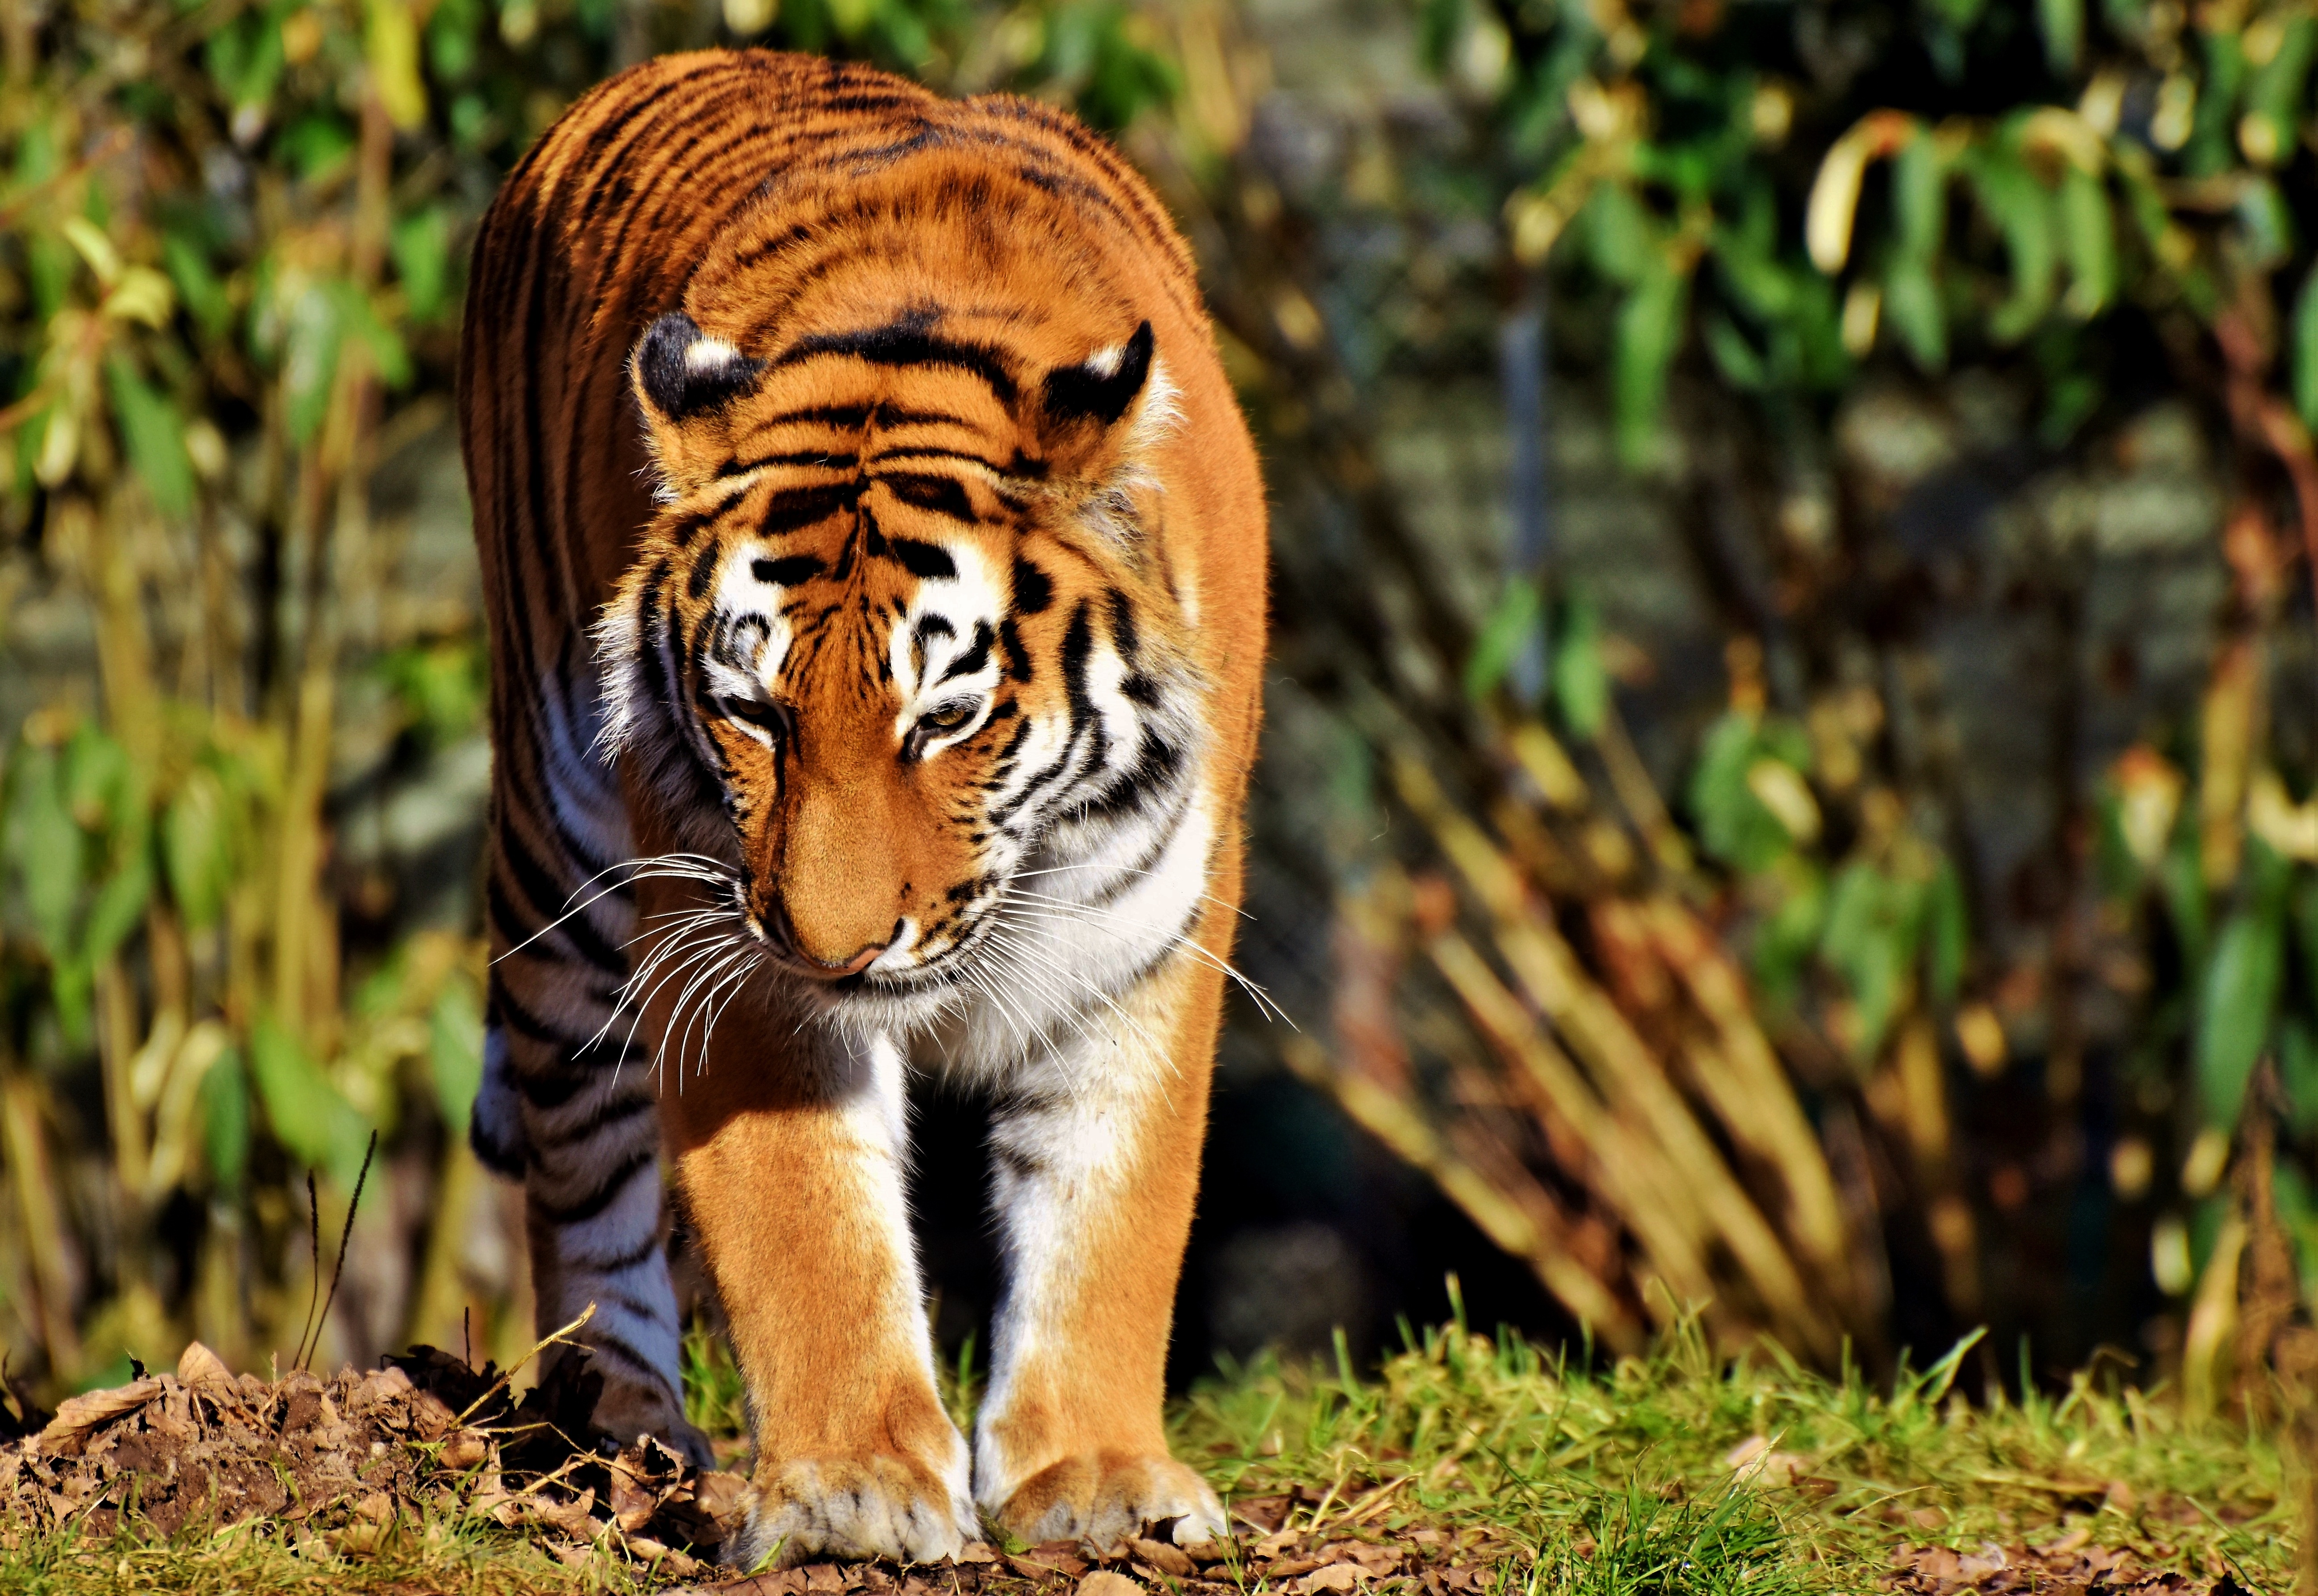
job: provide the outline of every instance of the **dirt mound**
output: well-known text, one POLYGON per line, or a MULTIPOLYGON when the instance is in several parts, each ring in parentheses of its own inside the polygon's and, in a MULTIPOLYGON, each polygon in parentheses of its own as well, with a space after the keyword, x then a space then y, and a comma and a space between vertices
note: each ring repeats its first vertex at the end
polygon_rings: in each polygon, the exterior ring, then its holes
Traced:
POLYGON ((584 1556, 603 1548, 695 1577, 739 1521, 745 1487, 736 1475, 694 1469, 655 1442, 606 1456, 580 1442, 601 1381, 573 1358, 517 1403, 494 1365, 477 1371, 453 1355, 422 1346, 365 1374, 346 1368, 328 1379, 301 1370, 274 1380, 232 1373, 198 1341, 188 1347, 174 1374, 144 1375, 124 1386, 72 1397, 50 1416, 18 1399, 0 1418, 13 1435, 0 1449, 0 1545, 17 1546, 24 1536, 76 1528, 102 1538, 126 1526, 166 1538, 193 1525, 213 1528, 261 1520, 264 1532, 321 1537, 341 1552, 369 1550, 397 1526, 436 1514, 486 1514, 503 1526, 538 1525, 584 1556))

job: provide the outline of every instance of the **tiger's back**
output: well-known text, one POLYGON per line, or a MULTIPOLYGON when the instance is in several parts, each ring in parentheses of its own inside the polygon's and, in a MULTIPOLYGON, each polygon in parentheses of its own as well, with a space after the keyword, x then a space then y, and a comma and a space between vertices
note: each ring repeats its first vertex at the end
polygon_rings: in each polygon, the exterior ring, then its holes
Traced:
MULTIPOLYGON (((992 1089, 1045 1103, 1042 1071, 1181 1081, 1103 1108, 1113 1161, 1135 1171, 1075 1245, 1158 1254, 1093 1307, 1021 1256, 999 1332, 1011 1350, 979 1444, 974 1493, 1025 1528, 1204 1513, 1156 1436, 1158 1360, 1195 1178, 1263 653, 1264 510, 1254 456, 1214 351, 1188 254, 1141 180, 1104 144, 1060 112, 1011 98, 952 103, 870 68, 755 51, 664 58, 618 76, 577 103, 517 168, 483 224, 472 279, 458 397, 492 640, 495 766, 488 910, 495 968, 477 1151, 526 1188, 539 1323, 552 1329, 588 1304, 602 1427, 697 1442, 682 1421, 660 1169, 663 1139, 729 1316, 758 1413, 764 1531, 831 1548, 919 1553, 966 1530, 962 1456, 930 1392, 908 1240, 890 1215, 903 1135, 888 1110, 866 1132, 855 1104, 891 1102, 894 1070, 936 1036, 992 1089), (1009 1000, 987 966, 1009 943, 1059 935, 1072 917, 1120 946, 1048 977, 1051 995, 1009 1000), (783 1231, 795 1193, 770 1163, 876 1215, 833 1241, 810 1215, 771 1266, 755 1237, 783 1231), (875 1411, 778 1426, 832 1363, 858 1364, 875 1411), (740 928, 697 959, 654 928, 719 914, 740 928), (876 1285, 799 1307, 782 1267, 876 1285), (1110 1394, 1085 1394, 1042 1361, 1071 1337, 1110 1394), (1068 901, 1024 881, 1065 871, 1103 874, 1110 886, 1068 901), (698 1080, 681 1089, 660 1066, 698 1036, 698 1080), (950 725, 936 677, 979 695, 950 725), (904 1438, 862 1452, 843 1436, 867 1429, 904 1438), (697 993, 742 1018, 713 1021, 685 1006, 697 993)), ((1034 1107, 999 1120, 1001 1222, 1013 1250, 1052 1242, 1051 1142, 1076 1132, 1034 1107)))

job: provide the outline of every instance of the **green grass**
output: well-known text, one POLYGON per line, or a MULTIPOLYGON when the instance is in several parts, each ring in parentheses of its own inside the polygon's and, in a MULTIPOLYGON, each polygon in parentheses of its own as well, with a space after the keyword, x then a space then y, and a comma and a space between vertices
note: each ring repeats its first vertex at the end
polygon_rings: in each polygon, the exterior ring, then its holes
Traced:
MULTIPOLYGON (((2287 1589, 2297 1547, 2278 1441, 2236 1422, 2188 1423, 2161 1394, 2106 1390, 2080 1377, 2064 1395, 1972 1404, 1953 1385, 1965 1349, 1888 1386, 1813 1376, 1770 1357, 1720 1362, 1694 1331, 1672 1334, 1650 1355, 1589 1371, 1509 1337, 1483 1338, 1453 1325, 1426 1333, 1367 1378, 1349 1365, 1284 1365, 1270 1358, 1221 1373, 1173 1411, 1173 1443, 1235 1502, 1295 1493, 1295 1522, 1343 1536, 1432 1529, 1477 1547, 1491 1596, 1799 1596, 1871 1591, 1900 1545, 2044 1545, 2072 1534, 2210 1579, 2226 1571, 2256 1592, 2287 1589), (1750 1441, 1772 1458, 1753 1476, 1730 1467, 1732 1450, 1750 1441)), ((601 1563, 577 1572, 486 1523, 443 1512, 358 1558, 242 1532, 160 1546, 36 1539, 0 1553, 0 1592, 369 1592, 642 1591, 650 1581, 601 1563)), ((739 1384, 720 1348, 698 1334, 687 1343, 688 1402, 696 1421, 729 1434, 740 1420, 739 1384)), ((945 1396, 967 1418, 977 1385, 969 1358, 945 1374, 945 1396)))
POLYGON ((2107 1390, 2080 1376, 2064 1395, 1970 1403, 1953 1387, 1968 1347, 1881 1390, 1856 1376, 1828 1380, 1770 1357, 1721 1363, 1694 1331, 1668 1336, 1651 1355, 1589 1372, 1509 1337, 1483 1338, 1452 1326, 1415 1338, 1370 1380, 1354 1377, 1341 1351, 1334 1369, 1256 1363, 1198 1391, 1175 1418, 1176 1446, 1237 1498, 1300 1487, 1324 1494, 1323 1522, 1345 1514, 1386 1529, 1425 1525, 1487 1531, 1539 1571, 1538 1591, 1700 1592, 1868 1589, 1900 1545, 2047 1545, 2082 1529, 2089 1541, 2210 1578, 2226 1571, 2258 1592, 2288 1587, 2297 1540, 2278 1439, 2233 1422, 2188 1423, 2162 1394, 2107 1390), (1727 1459, 1747 1442, 1774 1455, 1758 1474, 1743 1479, 1727 1459))

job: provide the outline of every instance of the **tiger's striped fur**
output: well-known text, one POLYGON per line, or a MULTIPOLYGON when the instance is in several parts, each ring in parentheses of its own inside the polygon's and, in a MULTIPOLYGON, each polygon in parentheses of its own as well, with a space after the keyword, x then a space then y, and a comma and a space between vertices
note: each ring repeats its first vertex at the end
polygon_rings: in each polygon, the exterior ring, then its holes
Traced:
POLYGON ((1240 812, 1255 739, 1263 639, 1265 516, 1254 454, 1217 358, 1187 252, 1141 180, 1066 115, 1011 97, 953 103, 863 67, 755 51, 669 57, 620 74, 576 104, 514 172, 483 223, 468 303, 459 403, 493 638, 490 1033, 474 1144, 526 1187, 540 1324, 562 1324, 588 1303, 600 1427, 700 1444, 681 1419, 662 1157, 727 1315, 756 1430, 754 1546, 935 1558, 977 1532, 977 1510, 1026 1539, 1115 1537, 1170 1520, 1186 1542, 1223 1529, 1213 1493, 1166 1453, 1160 1412, 1169 1313, 1190 1215, 1241 858, 1240 812), (993 1380, 970 1449, 939 1405, 904 1199, 906 1072, 950 1070, 993 1097, 993 1204, 1009 1278, 994 1329, 993 1380))

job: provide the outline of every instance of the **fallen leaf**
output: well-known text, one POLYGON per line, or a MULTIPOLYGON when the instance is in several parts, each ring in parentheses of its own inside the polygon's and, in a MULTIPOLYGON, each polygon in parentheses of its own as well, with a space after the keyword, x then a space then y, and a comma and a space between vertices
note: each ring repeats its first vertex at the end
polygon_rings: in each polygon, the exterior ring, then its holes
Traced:
POLYGON ((1183 1550, 1172 1545, 1146 1538, 1135 1538, 1128 1542, 1137 1555, 1145 1562, 1161 1573, 1181 1578, 1189 1577, 1195 1572, 1192 1561, 1183 1550))

